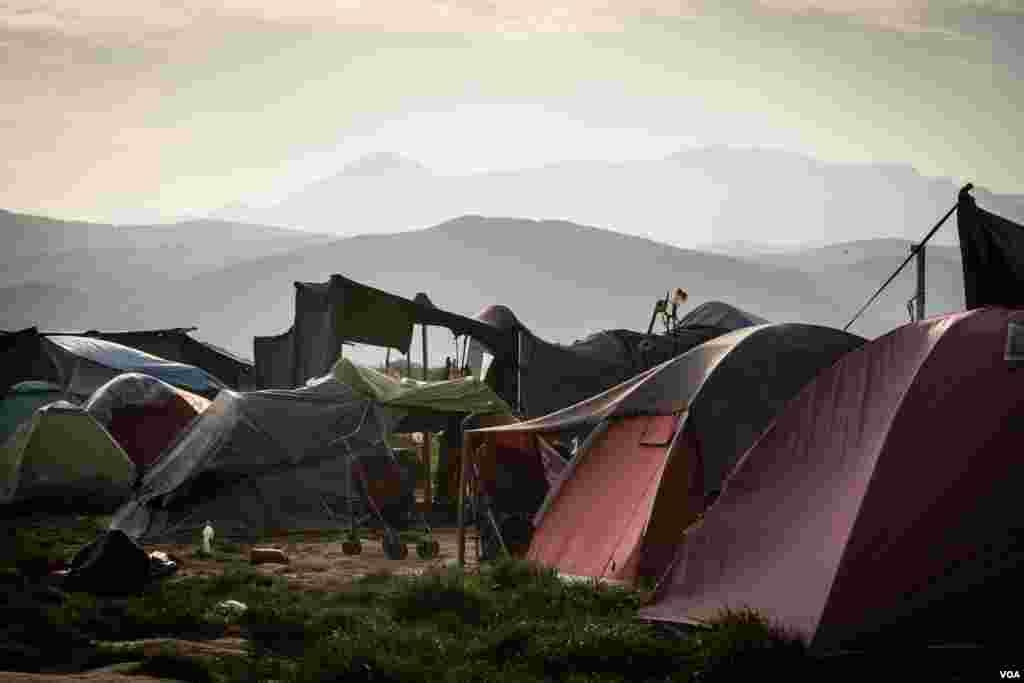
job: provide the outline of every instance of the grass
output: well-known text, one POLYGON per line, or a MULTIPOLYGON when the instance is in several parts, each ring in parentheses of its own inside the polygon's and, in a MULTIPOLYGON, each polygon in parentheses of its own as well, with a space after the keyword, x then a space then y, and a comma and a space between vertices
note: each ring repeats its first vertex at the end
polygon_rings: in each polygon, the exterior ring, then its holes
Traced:
MULTIPOLYGON (((553 572, 522 561, 506 560, 473 572, 438 570, 418 576, 396 576, 386 572, 372 573, 335 592, 294 591, 283 577, 264 575, 237 561, 239 548, 224 544, 214 550, 226 559, 221 575, 213 577, 171 577, 126 600, 114 603, 75 593, 62 604, 43 609, 0 607, 4 633, 0 633, 0 668, 73 670, 119 662, 143 661, 137 672, 198 683, 272 680, 293 683, 320 681, 696 681, 737 680, 770 670, 798 671, 805 658, 802 643, 750 611, 726 613, 709 629, 698 636, 680 636, 634 618, 649 593, 592 582, 565 583, 553 572), (168 637, 197 640, 221 637, 232 628, 240 629, 249 642, 249 656, 183 657, 171 651, 149 656, 132 646, 115 648, 103 642, 168 637), (248 610, 234 615, 215 607, 228 598, 247 604, 248 610)), ((49 552, 65 553, 93 539, 92 524, 81 519, 64 531, 26 532, 24 547, 47 547, 49 552)))

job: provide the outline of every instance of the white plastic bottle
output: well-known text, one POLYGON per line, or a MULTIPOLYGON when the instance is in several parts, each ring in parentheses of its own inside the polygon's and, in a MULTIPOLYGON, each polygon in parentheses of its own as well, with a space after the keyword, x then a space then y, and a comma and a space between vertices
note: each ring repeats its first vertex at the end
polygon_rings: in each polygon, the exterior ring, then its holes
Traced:
POLYGON ((211 542, 214 537, 214 530, 210 522, 208 520, 202 532, 202 551, 206 554, 212 554, 211 542))

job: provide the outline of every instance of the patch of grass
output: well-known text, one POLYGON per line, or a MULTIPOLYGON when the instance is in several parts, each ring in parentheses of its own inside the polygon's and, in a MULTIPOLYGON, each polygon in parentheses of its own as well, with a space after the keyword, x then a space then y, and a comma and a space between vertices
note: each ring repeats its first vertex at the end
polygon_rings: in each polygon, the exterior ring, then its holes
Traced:
POLYGON ((796 635, 776 625, 753 609, 744 608, 736 610, 724 610, 711 622, 709 630, 697 637, 704 681, 734 680, 755 676, 764 671, 785 670, 794 671, 807 662, 805 642, 796 635))
POLYGON ((109 515, 53 514, 42 515, 25 513, 19 515, 8 512, 0 520, 0 541, 6 549, 0 558, 0 566, 10 567, 52 560, 70 560, 81 548, 93 541, 109 527, 110 519, 109 515))
MULTIPOLYGON (((393 681, 696 681, 739 680, 778 671, 796 675, 806 658, 803 643, 749 609, 724 613, 705 631, 697 635, 681 634, 636 620, 636 612, 648 597, 646 592, 595 582, 563 582, 554 571, 525 561, 506 559, 473 572, 445 568, 414 577, 375 572, 334 591, 296 591, 284 578, 260 573, 246 564, 243 547, 223 542, 214 546, 224 570, 215 577, 170 577, 146 588, 140 595, 122 600, 103 600, 84 594, 71 594, 63 605, 40 608, 0 607, 0 663, 19 661, 21 670, 59 664, 60 652, 87 649, 90 667, 125 661, 145 661, 139 673, 187 681, 393 681), (89 640, 137 640, 156 637, 202 639, 223 636, 230 622, 237 623, 251 643, 251 657, 187 658, 168 652, 148 659, 138 648, 90 647, 89 640), (216 611, 216 604, 229 599, 245 603, 246 611, 228 617, 216 611)), ((28 526, 23 538, 50 550, 91 542, 106 525, 81 519, 63 530, 42 524, 28 526)), ((15 586, 22 578, 10 570, 0 577, 15 586)))
POLYGON ((461 572, 451 570, 429 573, 406 580, 391 598, 389 605, 393 616, 398 621, 428 621, 445 624, 457 630, 466 626, 481 626, 493 619, 497 611, 495 601, 492 596, 467 582, 461 572))
POLYGON ((181 656, 173 652, 169 651, 145 659, 135 673, 147 675, 157 678, 180 680, 189 683, 214 683, 217 679, 213 672, 214 668, 208 659, 181 656))

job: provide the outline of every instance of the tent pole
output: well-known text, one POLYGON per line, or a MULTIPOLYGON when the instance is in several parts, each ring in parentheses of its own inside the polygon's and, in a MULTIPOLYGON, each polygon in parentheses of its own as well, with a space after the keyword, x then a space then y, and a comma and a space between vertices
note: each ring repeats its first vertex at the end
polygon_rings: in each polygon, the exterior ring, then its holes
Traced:
POLYGON ((424 508, 429 513, 432 509, 433 492, 432 489, 432 474, 431 470, 432 458, 432 436, 430 432, 423 432, 423 457, 426 473, 424 508))
POLYGON ((427 332, 427 325, 421 325, 422 333, 422 346, 423 370, 422 374, 424 382, 428 380, 428 355, 427 332))
POLYGON ((522 331, 517 329, 517 351, 516 355, 517 389, 517 408, 521 415, 524 415, 523 406, 523 394, 522 379, 523 373, 522 369, 523 361, 523 348, 522 331))
POLYGON ((925 244, 911 246, 910 251, 913 251, 913 247, 918 248, 918 276, 918 318, 921 322, 925 317, 925 244))

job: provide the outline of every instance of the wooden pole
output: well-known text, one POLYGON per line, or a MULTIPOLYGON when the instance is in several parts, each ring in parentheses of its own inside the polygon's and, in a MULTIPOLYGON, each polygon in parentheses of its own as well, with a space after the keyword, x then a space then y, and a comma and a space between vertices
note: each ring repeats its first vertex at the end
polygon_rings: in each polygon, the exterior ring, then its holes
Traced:
POLYGON ((465 567, 465 521, 464 517, 465 499, 466 477, 465 478, 467 453, 467 434, 463 430, 461 446, 458 450, 458 475, 457 520, 457 563, 460 568, 465 567))
POLYGON ((917 282, 916 307, 916 319, 919 321, 925 319, 925 267, 926 263, 925 259, 926 247, 924 243, 917 245, 916 260, 917 282))
POLYGON ((423 458, 426 472, 424 508, 428 513, 432 508, 433 493, 432 488, 432 473, 431 469, 432 461, 432 435, 428 432, 423 432, 423 458))

